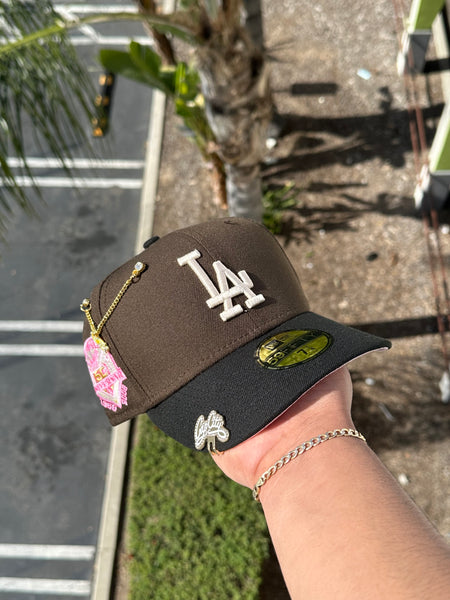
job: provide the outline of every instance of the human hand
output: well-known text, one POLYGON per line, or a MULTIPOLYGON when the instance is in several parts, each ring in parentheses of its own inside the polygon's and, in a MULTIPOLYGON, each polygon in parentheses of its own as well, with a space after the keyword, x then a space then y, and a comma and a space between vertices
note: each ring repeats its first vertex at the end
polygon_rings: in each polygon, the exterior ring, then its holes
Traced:
POLYGON ((262 473, 285 454, 304 441, 330 430, 347 427, 354 428, 351 417, 352 385, 350 375, 346 367, 342 367, 329 375, 304 394, 279 417, 268 426, 249 439, 221 454, 212 454, 216 463, 226 475, 241 485, 252 488, 262 473))

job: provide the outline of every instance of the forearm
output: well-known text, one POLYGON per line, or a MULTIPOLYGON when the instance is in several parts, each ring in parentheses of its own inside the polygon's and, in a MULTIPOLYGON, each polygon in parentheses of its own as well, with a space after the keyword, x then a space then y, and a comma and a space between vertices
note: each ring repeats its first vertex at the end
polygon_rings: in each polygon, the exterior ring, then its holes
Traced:
POLYGON ((450 554, 447 546, 386 470, 371 450, 360 440, 349 438, 337 438, 321 444, 284 467, 261 489, 261 499, 271 535, 287 585, 293 600, 303 599, 311 600, 331 597, 336 600, 361 597, 367 600, 428 599, 446 600, 450 595, 450 554))
MULTIPOLYGON (((350 437, 337 437, 319 444, 279 469, 260 489, 259 495, 284 577, 293 600, 353 599, 376 600, 447 600, 450 596, 450 551, 447 545, 363 441, 350 437)), ((213 456, 217 463, 235 481, 252 488, 263 473, 283 456, 303 442, 331 430, 354 427, 350 412, 351 402, 351 383, 348 371, 344 368, 332 374, 313 388, 270 426, 252 438, 219 456, 213 456)))

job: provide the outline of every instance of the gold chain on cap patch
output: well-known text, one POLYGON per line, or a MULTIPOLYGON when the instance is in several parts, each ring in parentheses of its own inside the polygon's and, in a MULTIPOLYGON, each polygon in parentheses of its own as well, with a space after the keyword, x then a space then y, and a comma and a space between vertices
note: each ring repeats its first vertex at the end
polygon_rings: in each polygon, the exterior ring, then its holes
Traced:
POLYGON ((333 344, 333 339, 331 335, 320 330, 290 330, 288 331, 280 332, 264 340, 259 346, 256 352, 256 358, 259 364, 268 369, 286 369, 314 359, 327 350, 333 344))
POLYGON ((85 357, 91 379, 95 391, 103 407, 115 412, 127 404, 127 388, 123 383, 126 379, 126 375, 116 363, 106 343, 101 336, 102 329, 131 285, 139 280, 142 273, 148 265, 137 261, 130 276, 122 287, 99 323, 95 325, 91 313, 91 304, 89 299, 84 299, 79 309, 85 314, 91 330, 90 336, 86 340, 84 346, 85 357))

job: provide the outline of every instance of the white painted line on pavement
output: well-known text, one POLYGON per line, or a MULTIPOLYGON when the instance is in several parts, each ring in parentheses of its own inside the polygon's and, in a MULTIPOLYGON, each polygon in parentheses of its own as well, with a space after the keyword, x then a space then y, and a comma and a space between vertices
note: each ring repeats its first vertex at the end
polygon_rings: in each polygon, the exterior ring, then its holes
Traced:
MULTIPOLYGON (((140 189, 142 186, 142 179, 98 178, 40 177, 24 177, 20 176, 15 178, 17 184, 21 187, 33 187, 35 186, 45 188, 74 188, 103 189, 117 187, 124 189, 140 189)), ((0 179, 0 186, 4 186, 8 182, 4 179, 0 179)))
MULTIPOLYGON (((151 38, 147 36, 110 36, 97 34, 95 41, 89 37, 74 35, 69 37, 73 46, 95 46, 99 45, 106 46, 128 46, 132 40, 144 46, 153 46, 153 42, 151 38)), ((19 38, 11 36, 0 36, 0 44, 4 44, 15 41, 19 38)))
POLYGON ((25 332, 66 333, 80 333, 83 329, 83 321, 27 321, 21 320, 23 321, 0 321, 0 332, 25 332))
POLYGON ((54 4, 54 9, 58 12, 62 10, 77 14, 93 14, 125 12, 137 12, 137 6, 134 4, 123 4, 121 5, 117 4, 112 6, 111 4, 58 4, 54 4))
POLYGON ((0 356, 6 356, 51 357, 80 357, 84 356, 84 350, 82 344, 77 345, 47 344, 0 344, 0 356))
MULTIPOLYGON (((110 14, 112 18, 114 14, 124 12, 138 13, 137 6, 131 6, 129 11, 126 6, 88 5, 83 6, 77 5, 72 5, 60 4, 55 6, 59 14, 68 21, 76 22, 80 19, 75 15, 100 14, 110 14)), ((95 30, 94 25, 84 24, 80 24, 78 29, 91 44, 105 44, 107 39, 111 44, 111 36, 103 36, 95 30)), ((123 44, 128 44, 131 38, 127 37, 121 39, 126 40, 123 44)), ((149 37, 145 37, 145 44, 149 43, 149 37)), ((72 44, 76 38, 76 36, 71 36, 72 44)), ((117 40, 117 36, 114 38, 117 40)))
POLYGON ((128 46, 132 40, 144 46, 152 46, 153 43, 150 37, 142 36, 135 36, 131 37, 123 36, 106 36, 98 35, 95 41, 88 37, 76 36, 70 36, 70 40, 73 46, 87 46, 91 45, 114 46, 128 46))
POLYGON ((89 596, 90 592, 90 582, 83 580, 67 580, 27 578, 0 577, 0 592, 7 592, 37 594, 62 595, 71 596, 89 596))
MULTIPOLYGON (((30 168, 63 168, 64 164, 67 168, 76 169, 117 169, 130 170, 143 168, 146 163, 142 160, 130 160, 114 159, 116 160, 82 158, 68 159, 63 162, 56 158, 27 157, 26 162, 30 168)), ((12 168, 23 167, 24 163, 23 159, 16 157, 7 157, 8 166, 12 168)))
MULTIPOLYGON (((87 24, 79 24, 78 30, 88 38, 90 38, 94 43, 98 43, 99 36, 93 27, 87 24)), ((60 5, 59 13, 62 17, 68 21, 77 22, 80 20, 69 11, 65 7, 60 5)))
POLYGON ((95 554, 96 546, 56 545, 22 544, 2 544, 0 546, 0 558, 7 559, 16 559, 49 560, 72 560, 77 561, 92 560, 95 554))

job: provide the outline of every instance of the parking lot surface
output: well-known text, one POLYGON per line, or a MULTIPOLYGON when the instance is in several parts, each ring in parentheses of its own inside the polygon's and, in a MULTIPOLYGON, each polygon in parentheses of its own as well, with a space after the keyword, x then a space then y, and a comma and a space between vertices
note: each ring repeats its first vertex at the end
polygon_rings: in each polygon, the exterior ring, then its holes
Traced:
MULTIPOLYGON (((78 306, 95 284, 116 266, 134 254, 152 96, 150 89, 119 80, 114 91, 111 131, 106 140, 98 142, 98 160, 88 159, 81 148, 77 148, 75 165, 76 187, 50 156, 30 149, 33 169, 43 191, 44 202, 33 199, 40 217, 33 219, 20 212, 15 213, 8 227, 7 242, 0 250, 0 396, 3 413, 0 425, 2 492, 0 496, 0 600, 90 597, 102 505, 111 430, 93 392, 83 357, 81 338, 82 316, 78 306)), ((122 47, 132 37, 146 38, 141 26, 111 26, 73 33, 74 42, 96 82, 101 72, 95 57, 100 46, 122 47)), ((66 11, 102 10, 101 3, 70 5, 66 3, 66 11)), ((124 3, 108 3, 117 7, 124 3)))

